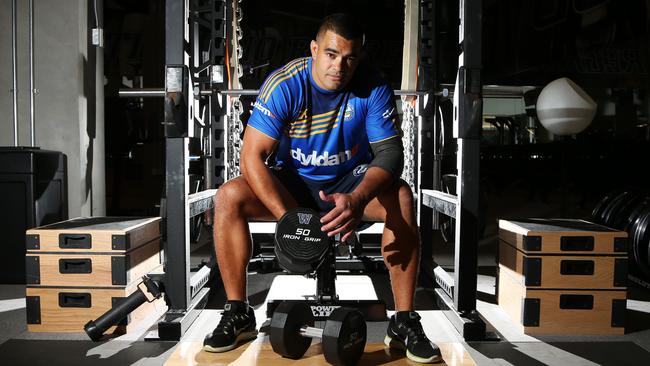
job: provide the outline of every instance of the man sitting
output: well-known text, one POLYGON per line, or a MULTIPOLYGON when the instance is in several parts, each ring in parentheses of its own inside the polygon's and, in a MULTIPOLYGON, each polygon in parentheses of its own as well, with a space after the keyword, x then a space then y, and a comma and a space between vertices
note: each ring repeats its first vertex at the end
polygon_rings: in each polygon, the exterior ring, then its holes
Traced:
POLYGON ((242 342, 255 338, 257 333, 253 309, 248 305, 246 293, 247 265, 251 256, 252 246, 248 220, 277 220, 288 210, 298 207, 310 207, 322 212, 322 230, 331 236, 341 234, 343 242, 347 240, 361 220, 385 222, 381 248, 390 276, 396 312, 390 319, 385 342, 388 346, 406 350, 409 359, 419 362, 434 362, 441 359, 439 348, 429 341, 422 328, 420 317, 413 309, 414 295, 419 264, 420 246, 412 190, 400 177, 403 164, 403 149, 393 90, 376 69, 362 61, 363 33, 355 19, 346 14, 334 14, 325 18, 310 46, 311 56, 294 60, 271 74, 261 87, 245 132, 240 162, 242 175, 223 184, 215 196, 214 239, 217 259, 227 298, 222 318, 216 329, 205 337, 204 350, 211 352, 223 352, 234 348, 242 342), (277 153, 277 165, 270 167, 265 164, 273 152, 277 153))

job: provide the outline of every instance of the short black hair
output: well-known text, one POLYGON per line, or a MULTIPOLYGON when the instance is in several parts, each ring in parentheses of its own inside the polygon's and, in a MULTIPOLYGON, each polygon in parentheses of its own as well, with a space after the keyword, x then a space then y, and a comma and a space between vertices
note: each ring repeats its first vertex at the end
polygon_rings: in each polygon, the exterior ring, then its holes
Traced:
POLYGON ((343 13, 337 13, 326 16, 323 20, 316 35, 317 40, 328 31, 330 31, 348 40, 361 40, 363 43, 364 36, 364 32, 359 20, 349 14, 343 13))

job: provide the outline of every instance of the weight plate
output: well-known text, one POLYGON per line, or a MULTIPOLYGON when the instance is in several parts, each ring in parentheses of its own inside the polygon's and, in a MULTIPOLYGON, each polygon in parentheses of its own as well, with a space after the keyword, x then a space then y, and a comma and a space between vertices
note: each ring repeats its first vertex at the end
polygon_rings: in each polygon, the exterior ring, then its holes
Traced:
POLYGON ((650 266, 647 262, 647 257, 648 249, 642 247, 641 239, 648 230, 648 221, 650 218, 650 209, 640 214, 631 226, 628 235, 630 238, 631 249, 635 267, 645 275, 650 277, 650 266))
POLYGON ((622 226, 624 231, 628 232, 628 235, 631 239, 632 233, 631 229, 632 225, 639 216, 644 212, 645 212, 648 207, 650 207, 650 196, 645 196, 640 202, 635 205, 628 216, 625 220, 622 226))
POLYGON ((612 222, 615 217, 615 214, 617 209, 630 193, 629 191, 623 191, 615 197, 610 202, 604 210, 602 216, 602 221, 603 225, 610 227, 612 222))
POLYGON ((323 333, 323 351, 327 362, 333 365, 353 365, 357 363, 363 354, 367 338, 367 328, 365 320, 361 312, 355 309, 339 307, 333 311, 327 321, 323 333))
POLYGON ((649 247, 650 243, 650 209, 641 215, 638 220, 638 224, 636 225, 633 244, 635 253, 634 257, 638 268, 650 279, 650 251, 649 247))
POLYGON ((624 230, 625 224, 630 214, 634 209, 638 205, 645 195, 635 191, 628 194, 618 202, 616 206, 612 208, 611 213, 611 217, 607 222, 607 226, 614 228, 618 230, 624 230))
POLYGON ((607 194, 596 206, 592 212, 592 221, 598 224, 604 224, 604 219, 603 214, 612 200, 616 197, 621 194, 622 190, 618 189, 607 194))
POLYGON ((275 252, 279 263, 288 271, 293 273, 304 274, 310 273, 317 268, 327 253, 330 246, 330 238, 322 231, 318 213, 314 210, 306 208, 298 208, 287 212, 278 222, 276 226, 275 239, 275 252))
POLYGON ((313 315, 310 306, 303 302, 298 302, 284 301, 274 311, 269 328, 269 334, 270 342, 274 351, 284 357, 295 359, 302 357, 309 347, 311 343, 312 339, 308 337, 303 337, 300 333, 300 327, 307 326, 313 327, 314 323, 313 315))

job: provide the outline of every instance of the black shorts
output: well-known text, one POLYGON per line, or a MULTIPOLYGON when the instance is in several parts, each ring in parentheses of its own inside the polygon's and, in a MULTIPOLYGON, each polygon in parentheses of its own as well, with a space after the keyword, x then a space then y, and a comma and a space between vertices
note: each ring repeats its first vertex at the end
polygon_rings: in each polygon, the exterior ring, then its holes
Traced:
POLYGON ((334 204, 330 202, 326 202, 320 199, 318 191, 323 190, 325 194, 340 193, 350 193, 356 188, 363 178, 368 168, 368 164, 360 164, 342 177, 331 181, 316 181, 310 180, 301 176, 294 170, 290 168, 277 166, 271 167, 271 171, 281 182, 297 202, 300 207, 306 207, 314 209, 321 213, 327 212, 334 208, 334 204))

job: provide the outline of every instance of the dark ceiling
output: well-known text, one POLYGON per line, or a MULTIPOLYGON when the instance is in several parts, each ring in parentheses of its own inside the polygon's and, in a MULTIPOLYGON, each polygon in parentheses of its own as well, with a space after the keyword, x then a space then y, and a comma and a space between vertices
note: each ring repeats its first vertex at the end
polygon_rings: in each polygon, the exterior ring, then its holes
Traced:
MULTIPOLYGON (((483 0, 483 75, 485 84, 522 85, 543 85, 559 76, 568 76, 585 86, 646 88, 648 83, 649 2, 645 0, 612 1, 608 0, 483 0)), ((401 78, 404 9, 404 0, 287 0, 283 1, 243 0, 243 63, 247 71, 243 81, 245 88, 256 88, 270 72, 293 58, 307 55, 309 44, 322 17, 333 12, 348 12, 357 16, 366 29, 367 35, 366 50, 392 82, 394 86, 399 86, 401 78)), ((164 26, 164 0, 137 1, 105 0, 105 18, 110 35, 110 23, 116 19, 122 19, 117 26, 136 37, 140 31, 157 45, 165 47, 160 40, 165 32, 155 26, 164 26), (146 22, 137 28, 127 20, 135 14, 146 22)), ((450 83, 455 80, 458 50, 458 0, 435 1, 439 14, 437 48, 440 54, 438 61, 440 82, 450 83)), ((134 50, 143 57, 153 53, 134 50)))

